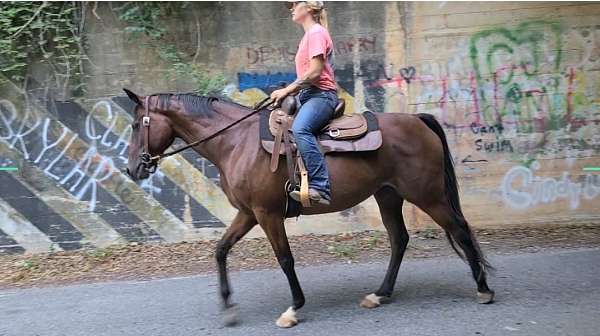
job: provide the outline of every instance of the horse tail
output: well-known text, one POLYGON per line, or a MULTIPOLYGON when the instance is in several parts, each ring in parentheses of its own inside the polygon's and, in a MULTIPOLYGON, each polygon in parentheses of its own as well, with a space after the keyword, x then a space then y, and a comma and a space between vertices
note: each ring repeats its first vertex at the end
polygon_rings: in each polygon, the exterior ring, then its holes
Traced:
MULTIPOLYGON (((417 115, 421 121, 425 123, 440 139, 442 143, 444 156, 444 172, 445 194, 454 215, 454 220, 463 230, 469 234, 479 262, 484 271, 492 271, 493 267, 489 263, 481 251, 478 241, 463 215, 458 191, 458 185, 452 158, 447 141, 445 133, 442 127, 432 114, 420 113, 417 115)), ((465 255, 458 250, 454 239, 447 230, 445 232, 447 237, 452 248, 463 261, 467 262, 465 255)))

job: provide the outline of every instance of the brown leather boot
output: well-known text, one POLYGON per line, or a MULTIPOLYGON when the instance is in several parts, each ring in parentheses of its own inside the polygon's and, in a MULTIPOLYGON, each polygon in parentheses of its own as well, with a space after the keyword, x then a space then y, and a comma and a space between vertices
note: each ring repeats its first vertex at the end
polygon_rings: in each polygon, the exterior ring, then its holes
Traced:
MULTIPOLYGON (((317 204, 324 205, 330 205, 330 201, 325 198, 316 190, 312 188, 309 188, 309 198, 311 205, 317 204)), ((290 197, 299 202, 301 202, 300 192, 299 190, 295 190, 291 192, 290 193, 290 197)))

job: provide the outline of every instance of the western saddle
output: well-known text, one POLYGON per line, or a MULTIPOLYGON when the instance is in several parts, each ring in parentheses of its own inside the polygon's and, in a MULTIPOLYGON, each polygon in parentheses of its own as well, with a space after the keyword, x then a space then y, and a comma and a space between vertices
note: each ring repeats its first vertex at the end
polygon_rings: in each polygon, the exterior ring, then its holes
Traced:
MULTIPOLYGON (((300 180, 301 203, 303 207, 310 207, 310 201, 308 195, 308 175, 303 161, 297 150, 290 130, 300 105, 297 97, 290 95, 283 99, 279 107, 271 107, 261 114, 261 128, 260 133, 262 147, 271 154, 270 169, 273 172, 277 171, 281 155, 285 158, 290 181, 286 187, 288 193, 298 187, 296 181, 300 180)), ((382 139, 375 115, 369 111, 360 114, 344 115, 345 101, 340 98, 332 119, 321 131, 317 137, 321 150, 325 154, 331 152, 345 152, 372 151, 378 149, 382 143, 382 139)), ((293 200, 288 197, 288 203, 293 200)))

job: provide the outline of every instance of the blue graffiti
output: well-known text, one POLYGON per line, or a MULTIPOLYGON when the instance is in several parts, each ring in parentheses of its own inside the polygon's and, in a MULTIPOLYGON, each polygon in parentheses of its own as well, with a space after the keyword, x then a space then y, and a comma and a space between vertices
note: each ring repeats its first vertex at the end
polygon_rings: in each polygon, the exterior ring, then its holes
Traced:
POLYGON ((273 73, 267 72, 266 74, 252 73, 238 73, 238 83, 240 91, 251 88, 255 88, 260 89, 266 92, 269 92, 288 84, 292 82, 296 79, 296 73, 285 73, 281 72, 273 73))

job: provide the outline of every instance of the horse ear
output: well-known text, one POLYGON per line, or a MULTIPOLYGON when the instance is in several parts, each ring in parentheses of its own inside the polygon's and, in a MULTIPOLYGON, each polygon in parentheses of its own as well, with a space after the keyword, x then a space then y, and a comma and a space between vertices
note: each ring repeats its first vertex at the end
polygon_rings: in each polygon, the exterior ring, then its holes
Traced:
POLYGON ((123 90, 127 95, 130 99, 138 105, 142 105, 142 103, 138 95, 129 90, 125 88, 123 88, 123 90))

